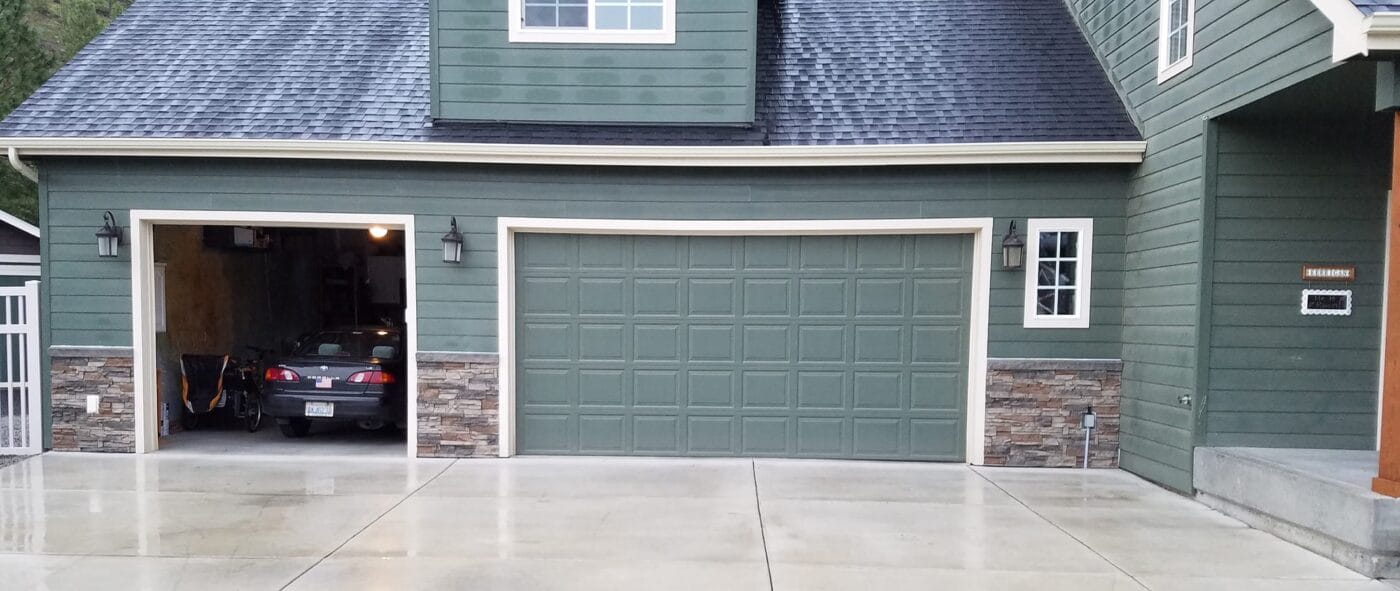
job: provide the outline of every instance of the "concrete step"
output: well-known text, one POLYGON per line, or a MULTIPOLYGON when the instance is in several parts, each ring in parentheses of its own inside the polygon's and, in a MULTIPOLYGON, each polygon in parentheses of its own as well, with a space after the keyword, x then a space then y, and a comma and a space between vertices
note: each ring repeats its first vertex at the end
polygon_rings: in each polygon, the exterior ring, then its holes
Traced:
POLYGON ((1268 532, 1327 557, 1368 577, 1400 578, 1400 500, 1372 493, 1368 482, 1376 467, 1376 451, 1345 450, 1197 447, 1194 462, 1194 482, 1198 500, 1253 527, 1268 532))

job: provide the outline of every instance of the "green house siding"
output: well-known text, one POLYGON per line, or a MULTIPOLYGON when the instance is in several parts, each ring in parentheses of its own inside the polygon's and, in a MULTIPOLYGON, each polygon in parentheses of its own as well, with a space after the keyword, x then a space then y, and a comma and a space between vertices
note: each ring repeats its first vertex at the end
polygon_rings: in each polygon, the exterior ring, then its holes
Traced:
POLYGON ((1130 246, 1125 253, 1123 351, 1122 465, 1129 470, 1179 490, 1190 490, 1192 449, 1200 440, 1196 425, 1199 410, 1178 402, 1182 396, 1196 396, 1204 348, 1200 342, 1202 261, 1208 253, 1200 247, 1204 234, 1205 120, 1331 68, 1330 24, 1307 0, 1197 1, 1194 65, 1165 83, 1157 83, 1158 0, 1069 0, 1070 7, 1149 143, 1144 163, 1134 173, 1126 206, 1125 228, 1130 246))
POLYGON ((115 260, 98 260, 92 236, 104 210, 111 209, 124 226, 130 209, 257 210, 415 214, 421 350, 496 351, 496 217, 501 216, 597 218, 724 219, 822 219, 995 217, 998 233, 1013 219, 1032 217, 1093 217, 1095 224, 1092 326, 1087 329, 1022 329, 1023 273, 994 270, 991 277, 990 354, 994 357, 1118 358, 1119 352, 1123 250, 1122 199, 1128 172, 1124 166, 1029 166, 836 169, 816 170, 721 170, 507 167, 269 161, 51 159, 44 161, 47 276, 51 297, 46 324, 56 345, 131 345, 129 247, 115 260), (455 215, 467 237, 462 265, 441 262, 439 239, 455 215))
POLYGON ((1388 128, 1383 119, 1369 126, 1333 121, 1307 123, 1296 119, 1220 123, 1217 131, 1213 247, 1207 408, 1203 444, 1217 446, 1301 447, 1370 449, 1374 446, 1385 230, 1385 195, 1389 185, 1388 128), (1344 317, 1300 315, 1300 289, 1353 289, 1353 315, 1344 317), (1301 263, 1357 264, 1357 282, 1346 284, 1301 282, 1301 263))
POLYGON ((676 44, 577 44, 509 42, 507 0, 433 0, 431 10, 432 101, 434 117, 450 120, 689 124, 750 124, 754 120, 757 15, 756 0, 676 0, 676 44))

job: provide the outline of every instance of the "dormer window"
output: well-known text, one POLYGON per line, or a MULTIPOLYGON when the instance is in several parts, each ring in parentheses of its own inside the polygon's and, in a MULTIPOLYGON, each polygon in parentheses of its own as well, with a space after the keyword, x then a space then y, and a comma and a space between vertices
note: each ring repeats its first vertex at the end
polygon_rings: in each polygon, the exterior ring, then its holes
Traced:
POLYGON ((1194 24, 1195 0, 1160 0, 1158 52, 1158 82, 1163 82, 1190 67, 1194 48, 1194 24))
POLYGON ((675 0, 510 0, 510 42, 568 43, 608 43, 667 44, 675 42, 675 0))

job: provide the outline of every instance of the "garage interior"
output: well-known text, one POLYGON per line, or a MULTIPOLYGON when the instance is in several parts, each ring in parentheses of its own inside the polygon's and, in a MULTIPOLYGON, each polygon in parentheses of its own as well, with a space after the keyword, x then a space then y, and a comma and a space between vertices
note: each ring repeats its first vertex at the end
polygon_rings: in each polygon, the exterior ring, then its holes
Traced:
MULTIPOLYGON (((382 426, 338 418, 312 420, 306 437, 287 437, 272 414, 262 414, 258 430, 249 432, 244 405, 228 389, 238 382, 225 372, 223 403, 192 418, 182 398, 182 388, 190 383, 199 388, 195 364, 188 359, 190 379, 182 381, 182 355, 231 356, 230 367, 241 360, 263 393, 269 392, 264 379, 266 369, 289 356, 319 331, 360 327, 404 327, 406 301, 404 231, 378 227, 366 229, 219 226, 215 225, 156 225, 153 235, 156 358, 160 449, 166 451, 265 455, 346 454, 402 455, 405 444, 404 425, 391 422, 382 426)), ((205 370, 203 376, 217 375, 217 370, 205 370)))

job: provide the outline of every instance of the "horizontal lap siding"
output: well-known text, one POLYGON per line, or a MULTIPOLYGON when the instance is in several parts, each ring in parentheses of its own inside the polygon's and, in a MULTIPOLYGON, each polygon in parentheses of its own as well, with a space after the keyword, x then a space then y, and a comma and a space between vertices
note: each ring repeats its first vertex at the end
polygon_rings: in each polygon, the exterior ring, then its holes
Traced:
POLYGON ((437 165, 197 160, 51 160, 44 162, 51 258, 47 271, 56 306, 48 311, 55 345, 130 345, 129 247, 118 260, 97 260, 93 236, 104 210, 111 209, 126 227, 129 209, 251 210, 415 214, 421 350, 496 351, 496 217, 501 216, 602 218, 731 219, 996 218, 995 245, 1013 217, 1024 229, 1026 217, 1091 217, 1095 219, 1094 293, 1091 329, 1029 330, 1022 328, 1023 274, 992 269, 990 352, 993 357, 1055 357, 1118 358, 1119 350, 1125 241, 1122 210, 1128 172, 1123 166, 1030 166, 830 169, 824 170, 712 170, 441 166, 437 165), (466 238, 462 265, 441 263, 439 239, 455 215, 466 238))
POLYGON ((1330 68, 1329 23, 1305 0, 1266 0, 1244 3, 1228 0, 1198 0, 1193 67, 1161 85, 1156 81, 1158 0, 1068 0, 1072 11, 1148 141, 1147 155, 1132 180, 1125 218, 1126 243, 1123 300, 1123 378, 1122 467, 1178 490, 1191 490, 1191 451, 1197 440, 1194 411, 1177 400, 1196 394, 1199 364, 1201 260, 1205 120, 1330 68))
POLYGON ((432 92, 435 116, 450 120, 726 124, 749 124, 754 119, 757 12, 756 1, 676 0, 676 44, 577 44, 508 42, 507 0, 434 0, 433 5, 432 92))
POLYGON ((1293 121, 1281 127, 1275 121, 1222 123, 1219 128, 1216 203, 1215 248, 1205 444, 1221 446, 1313 447, 1370 449, 1374 444, 1385 228, 1385 193, 1388 187, 1388 127, 1383 117, 1370 125, 1293 121), (1301 288, 1352 289, 1354 312, 1350 317, 1303 316, 1298 312, 1301 288), (1357 264, 1357 282, 1348 284, 1302 283, 1299 277, 1301 263, 1357 264))

